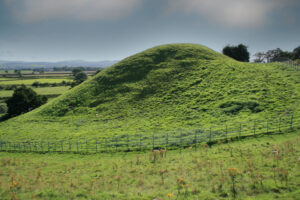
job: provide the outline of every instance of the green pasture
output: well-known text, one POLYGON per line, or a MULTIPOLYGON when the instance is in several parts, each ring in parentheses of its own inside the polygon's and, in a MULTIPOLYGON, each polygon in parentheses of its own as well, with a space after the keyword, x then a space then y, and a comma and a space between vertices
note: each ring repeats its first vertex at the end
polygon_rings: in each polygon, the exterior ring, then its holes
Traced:
POLYGON ((163 200, 182 199, 251 199, 260 200, 271 199, 294 200, 300 198, 299 184, 300 180, 300 138, 299 131, 277 135, 259 136, 238 141, 225 143, 220 142, 210 147, 206 144, 190 147, 184 150, 153 152, 137 152, 87 155, 73 154, 58 154, 14 153, 0 152, 0 195, 2 199, 106 199, 159 199, 163 200))
POLYGON ((21 84, 27 85, 31 85, 35 82, 44 83, 61 83, 63 81, 70 81, 73 79, 69 78, 46 78, 30 79, 17 79, 13 78, 12 80, 7 80, 7 78, 4 78, 5 81, 1 81, 2 80, 0 79, 1 83, 0 81, 1 86, 2 85, 23 85, 21 84))
MULTIPOLYGON (((41 87, 39 88, 31 87, 37 94, 42 95, 59 95, 64 93, 70 89, 70 87, 68 86, 60 86, 58 87, 41 87)), ((13 92, 13 90, 1 90, 0 93, 0 98, 7 98, 12 96, 13 92)))

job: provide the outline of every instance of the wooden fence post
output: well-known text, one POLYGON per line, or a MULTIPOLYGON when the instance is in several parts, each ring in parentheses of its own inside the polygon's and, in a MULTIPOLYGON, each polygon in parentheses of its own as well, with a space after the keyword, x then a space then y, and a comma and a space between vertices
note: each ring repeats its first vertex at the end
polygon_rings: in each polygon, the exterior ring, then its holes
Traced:
POLYGON ((226 123, 226 140, 228 140, 228 125, 226 123))
POLYGON ((76 140, 76 142, 77 154, 79 151, 79 147, 78 140, 76 140))
POLYGON ((293 114, 292 112, 290 124, 290 128, 293 129, 293 114))
POLYGON ((69 152, 73 151, 72 150, 72 146, 70 138, 69 140, 69 152))
POLYGON ((194 137, 195 145, 195 149, 197 146, 197 130, 195 130, 194 137))
POLYGON ((142 150, 142 144, 141 133, 139 136, 139 142, 140 150, 142 150))
POLYGON ((86 138, 86 153, 88 153, 88 142, 86 138))
POLYGON ((279 125, 279 132, 281 132, 281 118, 280 116, 279 125))
POLYGON ((166 134, 166 149, 168 149, 168 142, 169 144, 168 135, 168 131, 166 134))
POLYGON ((98 151, 98 142, 96 138, 95 142, 96 154, 98 151))
POLYGON ((241 138, 242 126, 241 122, 240 124, 239 135, 239 140, 241 138))
POLYGON ((63 139, 61 142, 61 153, 63 153, 63 139))
POLYGON ((154 149, 154 144, 155 146, 154 141, 154 132, 152 135, 152 149, 154 149))
POLYGON ((209 138, 209 142, 211 142, 212 132, 212 127, 210 127, 210 133, 209 138))
POLYGON ((129 141, 129 135, 127 133, 127 149, 129 152, 130 147, 129 146, 130 139, 129 141))

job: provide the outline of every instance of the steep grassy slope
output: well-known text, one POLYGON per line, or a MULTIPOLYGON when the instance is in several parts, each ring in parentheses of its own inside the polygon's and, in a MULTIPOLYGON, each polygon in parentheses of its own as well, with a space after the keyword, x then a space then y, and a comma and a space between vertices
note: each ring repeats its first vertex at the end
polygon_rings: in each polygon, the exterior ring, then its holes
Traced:
POLYGON ((174 44, 159 46, 132 56, 101 72, 91 79, 38 109, 0 124, 0 137, 13 139, 32 138, 69 138, 107 136, 118 134, 148 133, 162 131, 181 129, 190 129, 222 123, 229 121, 234 122, 242 120, 261 119, 289 114, 298 110, 300 99, 300 73, 286 66, 278 64, 253 64, 237 62, 204 46, 191 44, 174 44))

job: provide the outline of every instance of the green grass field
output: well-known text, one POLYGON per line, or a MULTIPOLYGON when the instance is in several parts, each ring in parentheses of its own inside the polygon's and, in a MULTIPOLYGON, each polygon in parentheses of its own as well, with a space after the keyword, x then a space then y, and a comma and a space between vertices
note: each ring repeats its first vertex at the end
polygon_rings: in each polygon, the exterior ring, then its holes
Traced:
MULTIPOLYGON (((70 89, 70 87, 68 86, 60 86, 58 87, 42 87, 38 88, 32 87, 32 89, 40 95, 60 95, 64 93, 70 89)), ((7 98, 12 96, 13 92, 13 90, 2 90, 0 94, 0 98, 7 98)))
MULTIPOLYGON (((20 149, 20 141, 41 141, 45 143, 40 153, 23 153, 0 151, 0 199, 114 199, 153 199, 168 200, 203 199, 207 200, 220 199, 251 199, 255 200, 276 199, 291 200, 300 199, 300 133, 299 128, 300 72, 290 66, 278 63, 260 64, 238 62, 201 45, 187 44, 171 44, 152 48, 127 58, 109 68, 103 70, 83 83, 69 90, 65 87, 57 87, 33 88, 40 94, 48 95, 62 93, 59 97, 53 98, 46 104, 30 112, 0 123, 0 141, 11 141, 1 145, 1 149, 20 149), (100 138, 111 141, 113 145, 107 150, 111 153, 76 154, 74 143, 70 153, 70 141, 95 141, 100 138), (161 149, 154 151, 143 151, 117 152, 118 144, 115 136, 119 136, 125 145, 123 151, 128 150, 129 138, 135 142, 142 138, 149 142, 147 148, 161 149), (206 141, 196 145, 192 141, 193 137, 188 138, 184 149, 177 146, 184 144, 181 136, 203 128, 196 137, 206 137, 206 141), (155 136, 163 138, 167 132, 177 134, 174 145, 154 145, 155 136), (51 141, 55 141, 55 152, 59 152, 57 144, 61 144, 61 154, 47 152, 51 141), (232 127, 239 128, 233 133, 248 137, 229 138, 233 136, 232 127), (226 137, 219 135, 220 130, 226 137)), ((0 83, 15 84, 22 81, 59 80, 61 76, 51 74, 34 80, 28 73, 28 80, 20 80, 11 76, 10 82, 6 77, 0 78, 0 83)), ((9 96, 10 91, 0 90, 0 97, 9 96)), ((82 147, 80 153, 86 153, 82 147)))
POLYGON ((294 200, 300 198, 299 184, 300 180, 300 131, 296 131, 279 135, 259 136, 238 141, 214 145, 210 148, 205 144, 188 148, 184 150, 169 151, 162 157, 160 153, 152 152, 140 152, 109 154, 82 155, 74 154, 60 154, 0 153, 0 195, 2 199, 141 199, 159 199, 163 200, 178 199, 250 199, 256 200, 275 199, 294 200))
POLYGON ((1 81, 0 84, 3 85, 23 85, 21 84, 27 85, 31 85, 35 82, 44 83, 61 83, 63 81, 70 81, 73 79, 63 78, 39 78, 37 79, 27 79, 15 80, 17 79, 10 80, 4 79, 4 81, 1 81))

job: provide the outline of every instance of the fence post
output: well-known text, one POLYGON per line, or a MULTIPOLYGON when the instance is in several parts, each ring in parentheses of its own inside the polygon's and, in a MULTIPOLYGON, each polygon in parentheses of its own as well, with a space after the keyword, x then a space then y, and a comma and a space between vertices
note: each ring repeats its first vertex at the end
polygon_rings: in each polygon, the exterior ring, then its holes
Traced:
POLYGON ((210 127, 210 133, 209 138, 209 142, 211 142, 212 131, 212 127, 210 127))
POLYGON ((290 124, 290 128, 293 129, 293 114, 292 112, 290 124))
POLYGON ((152 135, 152 149, 154 149, 154 132, 152 135))
POLYGON ((142 140, 141 142, 142 138, 141 140, 141 133, 139 136, 140 141, 139 139, 139 141, 140 151, 142 148, 142 142, 141 144, 142 140))
POLYGON ((78 140, 76 140, 77 154, 79 151, 79 147, 78 140))
POLYGON ((61 151, 63 154, 63 139, 61 142, 61 151))
POLYGON ((43 145, 43 141, 40 142, 41 148, 41 152, 45 151, 44 150, 43 145))
POLYGON ((127 133, 127 148, 129 151, 129 135, 127 133))
POLYGON ((98 143, 97 138, 95 141, 96 153, 98 152, 98 143))
POLYGON ((228 127, 226 123, 226 140, 228 140, 228 127))
POLYGON ((254 135, 256 135, 256 121, 254 121, 254 129, 253 127, 254 131, 254 135))
POLYGON ((239 139, 240 139, 242 130, 242 124, 240 123, 239 135, 239 139))
POLYGON ((168 141, 169 143, 168 138, 168 131, 166 134, 166 149, 168 149, 168 141))
POLYGON ((281 132, 281 118, 280 116, 279 125, 279 132, 281 132))
POLYGON ((73 151, 72 150, 72 146, 70 138, 69 140, 69 152, 73 151))
POLYGON ((86 138, 86 153, 88 153, 88 143, 86 138))
POLYGON ((195 130, 194 138, 195 144, 195 149, 197 146, 197 130, 195 130))

